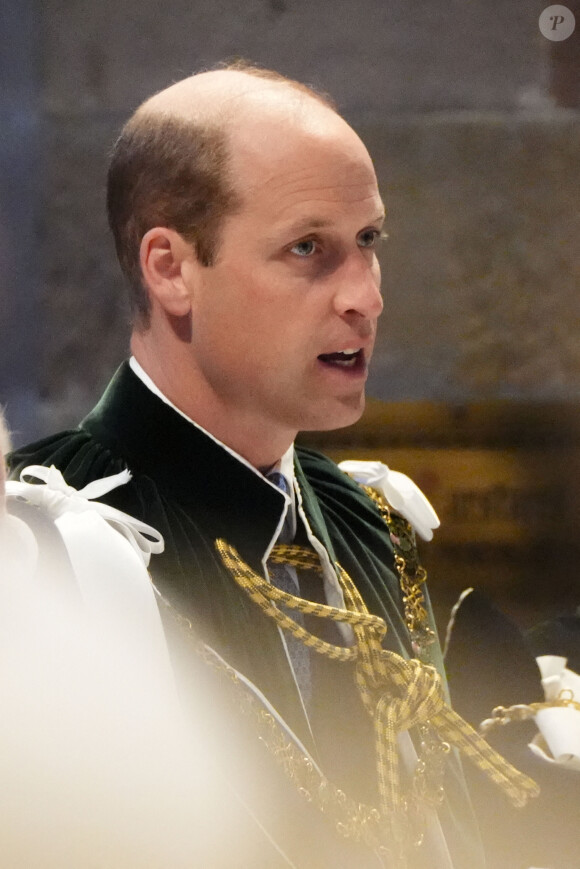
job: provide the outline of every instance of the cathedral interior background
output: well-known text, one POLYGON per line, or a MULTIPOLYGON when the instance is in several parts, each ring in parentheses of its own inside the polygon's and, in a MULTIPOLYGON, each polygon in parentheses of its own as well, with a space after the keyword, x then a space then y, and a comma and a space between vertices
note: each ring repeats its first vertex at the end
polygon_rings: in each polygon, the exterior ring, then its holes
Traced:
POLYGON ((142 99, 178 78, 227 58, 243 57, 328 90, 373 154, 387 208, 389 241, 381 254, 386 304, 369 385, 370 402, 363 421, 349 430, 303 437, 337 457, 378 458, 413 477, 431 499, 443 522, 433 543, 423 547, 433 597, 442 622, 460 591, 469 585, 482 588, 523 627, 580 604, 580 160, 580 2, 567 0, 579 26, 565 41, 550 41, 539 30, 538 17, 547 4, 520 0, 476 0, 468 4, 429 0, 370 0, 362 5, 351 0, 245 0, 168 0, 162 15, 155 0, 3 0, 0 10, 0 395, 16 445, 75 423, 88 411, 127 349, 128 324, 122 285, 104 215, 104 179, 108 150, 125 118, 142 99))

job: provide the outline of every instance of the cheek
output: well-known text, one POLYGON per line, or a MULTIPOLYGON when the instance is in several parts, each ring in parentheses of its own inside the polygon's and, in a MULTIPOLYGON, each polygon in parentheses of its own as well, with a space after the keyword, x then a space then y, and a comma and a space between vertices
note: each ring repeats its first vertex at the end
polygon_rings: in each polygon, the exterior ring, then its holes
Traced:
POLYGON ((261 266, 241 260, 224 264, 209 273, 192 311, 194 326, 197 321, 199 349, 214 356, 218 351, 223 360, 228 360, 240 367, 251 360, 259 359, 262 366, 276 366, 279 358, 292 346, 298 352, 307 340, 309 325, 321 316, 314 304, 308 304, 308 299, 314 302, 317 297, 301 285, 297 287, 287 275, 281 275, 278 268, 261 266))
POLYGON ((250 295, 246 293, 232 281, 217 281, 210 287, 206 287, 204 295, 192 311, 192 332, 195 351, 203 365, 230 371, 231 376, 241 373, 260 351, 268 331, 263 328, 260 318, 256 316, 256 306, 250 295))

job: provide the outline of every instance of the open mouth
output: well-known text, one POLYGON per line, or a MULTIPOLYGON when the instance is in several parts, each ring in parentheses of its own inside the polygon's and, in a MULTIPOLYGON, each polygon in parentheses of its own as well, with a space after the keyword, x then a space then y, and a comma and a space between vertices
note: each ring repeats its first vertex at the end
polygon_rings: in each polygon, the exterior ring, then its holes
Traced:
POLYGON ((364 354, 362 348, 354 349, 348 349, 342 351, 326 354, 319 354, 318 359, 326 365, 334 367, 352 369, 358 369, 364 366, 364 354))

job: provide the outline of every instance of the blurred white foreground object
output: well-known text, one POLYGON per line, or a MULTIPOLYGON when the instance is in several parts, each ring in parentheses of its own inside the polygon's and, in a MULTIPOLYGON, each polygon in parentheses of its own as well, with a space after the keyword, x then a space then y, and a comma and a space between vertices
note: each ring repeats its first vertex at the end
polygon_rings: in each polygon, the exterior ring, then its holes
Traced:
POLYGON ((6 483, 6 513, 0 512, 0 773, 3 806, 0 812, 0 849, 2 869, 62 869, 66 867, 186 868, 194 865, 229 866, 231 843, 243 854, 244 836, 207 752, 205 731, 186 721, 177 694, 160 617, 146 566, 152 551, 161 551, 164 543, 157 532, 117 510, 87 500, 129 480, 128 473, 95 483, 80 493, 68 487, 57 470, 29 468, 22 475, 44 479, 40 486, 18 481, 6 483), (59 554, 47 551, 45 532, 50 532, 59 554))

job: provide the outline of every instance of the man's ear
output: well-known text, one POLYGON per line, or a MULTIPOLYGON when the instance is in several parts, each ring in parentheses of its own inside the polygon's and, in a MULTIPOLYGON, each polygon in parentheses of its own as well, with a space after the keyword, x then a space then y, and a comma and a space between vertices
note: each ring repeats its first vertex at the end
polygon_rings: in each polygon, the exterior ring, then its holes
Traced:
POLYGON ((190 290, 184 280, 184 263, 195 256, 195 251, 176 231, 166 227, 156 227, 151 229, 143 236, 140 247, 140 263, 144 281, 150 293, 168 314, 179 317, 187 315, 190 310, 190 290))

